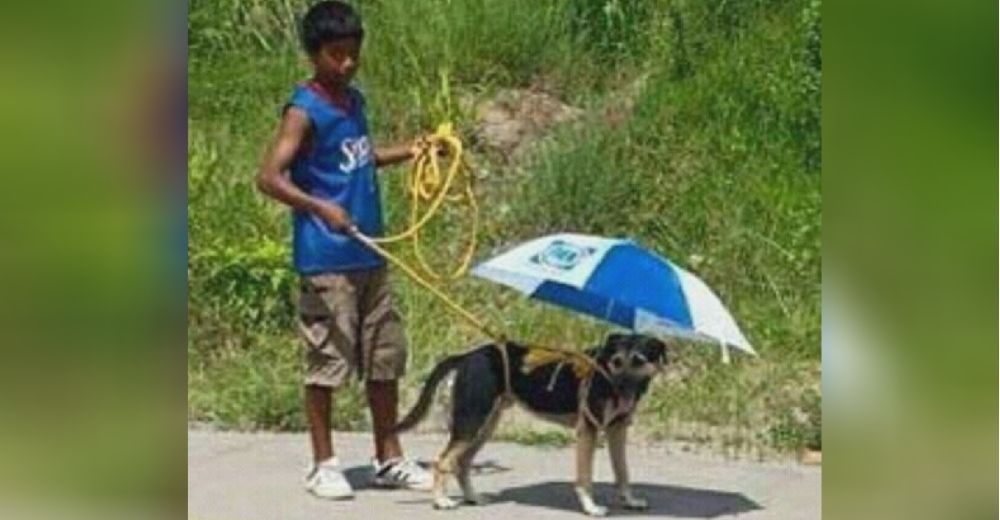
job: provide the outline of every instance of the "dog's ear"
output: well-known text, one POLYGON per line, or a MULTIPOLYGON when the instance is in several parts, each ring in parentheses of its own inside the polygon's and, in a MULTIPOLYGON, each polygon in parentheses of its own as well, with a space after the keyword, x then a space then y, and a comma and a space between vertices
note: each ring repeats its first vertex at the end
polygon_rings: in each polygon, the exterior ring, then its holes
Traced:
POLYGON ((603 347, 612 350, 626 347, 634 340, 634 336, 630 334, 616 333, 612 333, 607 336, 603 347))
POLYGON ((602 344, 586 351, 586 353, 599 362, 607 361, 610 358, 618 351, 627 348, 631 337, 629 334, 614 333, 608 335, 602 344))
POLYGON ((667 344, 657 338, 647 337, 643 342, 639 348, 645 357, 660 366, 665 366, 668 362, 668 349, 667 344))

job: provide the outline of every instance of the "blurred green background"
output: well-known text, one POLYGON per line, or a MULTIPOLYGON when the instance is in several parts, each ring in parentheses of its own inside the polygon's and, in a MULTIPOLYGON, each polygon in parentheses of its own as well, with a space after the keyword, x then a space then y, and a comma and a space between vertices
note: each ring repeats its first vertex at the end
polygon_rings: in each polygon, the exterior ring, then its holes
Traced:
MULTIPOLYGON (((192 3, 188 19, 182 4, 96 0, 92 2, 8 3, 0 17, 0 160, 4 171, 0 221, 0 518, 146 518, 183 516, 185 429, 192 418, 248 427, 268 424, 245 407, 214 418, 208 412, 223 388, 249 388, 243 402, 295 401, 297 343, 281 323, 255 325, 250 317, 210 321, 239 331, 198 334, 214 308, 231 309, 222 291, 199 303, 185 293, 185 225, 184 171, 199 153, 227 173, 203 184, 231 182, 233 229, 247 221, 247 244, 220 230, 235 252, 251 250, 284 271, 285 259, 249 245, 263 236, 281 248, 288 225, 283 211, 252 194, 249 179, 289 87, 307 74, 288 37, 251 23, 260 36, 241 32, 246 19, 293 19, 259 2, 192 3), (184 120, 185 29, 191 30, 190 120, 184 120), (183 340, 186 300, 192 338, 183 340)), ((823 373, 824 518, 997 518, 997 128, 997 3, 976 1, 848 1, 822 5, 823 299, 823 373)), ((699 197, 653 198, 626 190, 640 211, 670 211, 670 231, 687 219, 704 219, 713 231, 700 237, 686 224, 676 245, 648 228, 652 219, 573 222, 565 216, 591 207, 553 208, 557 199, 521 184, 562 168, 601 140, 622 155, 592 152, 572 180, 602 182, 608 163, 616 177, 633 175, 622 160, 646 165, 647 186, 670 184, 717 195, 754 185, 743 171, 762 171, 761 147, 780 165, 801 152, 803 166, 779 177, 811 185, 815 157, 808 131, 789 138, 762 129, 788 129, 787 113, 813 117, 812 86, 797 96, 770 85, 802 63, 792 45, 807 53, 805 24, 820 13, 803 4, 754 1, 653 3, 652 12, 630 15, 632 2, 552 3, 553 15, 500 19, 516 7, 538 14, 546 10, 525 2, 466 3, 453 0, 449 10, 418 2, 411 19, 381 15, 391 32, 372 25, 374 9, 404 9, 394 2, 363 3, 370 32, 363 75, 378 138, 408 137, 450 114, 467 131, 473 119, 454 98, 466 92, 489 100, 497 89, 540 85, 605 122, 554 131, 553 146, 508 169, 477 157, 490 178, 480 182, 485 202, 500 217, 488 232, 489 248, 542 231, 531 224, 636 236, 704 276, 732 306, 764 359, 722 368, 715 353, 689 348, 684 379, 663 383, 678 390, 677 413, 691 417, 691 392, 750 379, 746 374, 813 385, 818 379, 783 359, 818 361, 807 320, 767 320, 775 305, 752 281, 762 276, 751 266, 744 277, 730 277, 731 256, 713 257, 691 246, 707 244, 734 255, 726 222, 708 221, 699 197), (649 72, 627 119, 600 101, 649 72), (473 24, 441 24, 476 5, 482 5, 473 24), (552 31, 501 38, 543 24, 552 31), (463 37, 493 27, 487 43, 463 37), (401 56, 374 56, 378 44, 401 56), (546 210, 527 208, 527 200, 546 202, 546 210), (643 144, 623 154, 625 138, 643 144), (715 110, 699 121, 700 105, 715 110), (466 60, 473 51, 493 58, 466 60), (746 50, 763 42, 764 54, 746 50), (665 131, 640 132, 645 124, 665 131), (670 107, 654 101, 670 95, 670 107)), ((562 325, 577 345, 600 338, 601 329, 470 280, 453 288, 467 303, 515 328, 523 337, 559 339, 562 325)), ((728 401, 707 401, 706 420, 736 416, 717 409, 748 398, 742 409, 771 410, 755 427, 794 440, 806 431, 776 427, 791 401, 811 401, 794 382, 768 409, 741 385, 728 401)), ((424 334, 440 343, 414 343, 415 380, 444 351, 462 350, 476 334, 438 323, 439 309, 424 334)), ((792 275, 782 259, 769 272, 791 310, 809 314, 819 277, 792 275)), ((410 314, 435 303, 396 278, 410 314)), ((685 434, 650 407, 642 418, 675 438, 685 434)), ((266 293, 280 309, 266 319, 290 319, 289 295, 281 289, 266 293)), ((727 207, 742 199, 715 197, 713 215, 734 219, 727 207)), ((747 199, 785 216, 784 196, 763 204, 753 190, 747 199)), ((771 238, 796 255, 786 229, 776 225, 771 238)), ((620 219, 625 210, 598 200, 596 208, 620 219)), ((391 197, 398 195, 397 172, 386 172, 391 197)), ((193 175, 188 186, 193 213, 199 197, 193 175)), ((761 244, 749 256, 774 254, 761 244)), ((358 415, 339 423, 365 426, 358 415)), ((527 433, 525 440, 546 439, 546 433, 527 433)))

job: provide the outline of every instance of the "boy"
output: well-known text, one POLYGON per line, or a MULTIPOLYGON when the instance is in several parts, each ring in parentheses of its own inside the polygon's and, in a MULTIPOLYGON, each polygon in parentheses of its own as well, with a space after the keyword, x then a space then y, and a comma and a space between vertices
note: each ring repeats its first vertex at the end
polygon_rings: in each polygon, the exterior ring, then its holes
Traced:
POLYGON ((363 95, 349 84, 358 67, 363 31, 360 18, 350 6, 338 1, 323 1, 311 7, 301 22, 301 41, 315 70, 312 80, 296 87, 285 109, 275 142, 263 162, 256 182, 260 191, 293 208, 293 256, 295 269, 301 275, 300 328, 307 342, 305 400, 314 464, 306 479, 306 489, 323 498, 350 498, 353 493, 334 455, 330 430, 331 392, 346 383, 353 372, 364 378, 373 424, 376 455, 374 485, 429 490, 431 475, 403 454, 398 438, 391 430, 397 419, 398 381, 405 371, 406 349, 401 318, 393 304, 383 259, 347 234, 353 228, 369 236, 381 236, 383 223, 375 168, 412 159, 411 146, 401 146, 373 149, 369 139, 363 95))

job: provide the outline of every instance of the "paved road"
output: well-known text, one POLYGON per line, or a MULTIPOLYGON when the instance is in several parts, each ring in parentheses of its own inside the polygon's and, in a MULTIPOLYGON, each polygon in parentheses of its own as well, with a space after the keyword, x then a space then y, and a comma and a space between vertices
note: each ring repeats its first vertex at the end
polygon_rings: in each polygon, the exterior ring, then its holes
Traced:
MULTIPOLYGON (((478 456, 473 480, 478 490, 491 499, 489 506, 465 506, 453 511, 433 511, 428 493, 365 489, 371 451, 369 434, 337 433, 334 439, 348 477, 358 491, 355 500, 334 503, 314 498, 303 490, 301 481, 307 461, 307 440, 304 434, 234 433, 190 430, 188 437, 188 517, 199 520, 424 519, 455 520, 497 518, 581 519, 570 485, 573 477, 573 448, 544 448, 497 442, 488 444, 478 456)), ((821 517, 821 469, 792 463, 761 463, 725 460, 717 457, 684 453, 665 445, 630 447, 630 467, 635 489, 649 500, 651 510, 637 514, 613 509, 612 516, 625 517, 775 519, 817 519, 821 517)), ((430 460, 443 444, 443 435, 409 435, 404 440, 408 452, 424 460, 430 460)), ((605 449, 597 452, 596 493, 606 503, 612 495, 610 467, 605 449)), ((457 495, 456 485, 449 489, 457 495)))

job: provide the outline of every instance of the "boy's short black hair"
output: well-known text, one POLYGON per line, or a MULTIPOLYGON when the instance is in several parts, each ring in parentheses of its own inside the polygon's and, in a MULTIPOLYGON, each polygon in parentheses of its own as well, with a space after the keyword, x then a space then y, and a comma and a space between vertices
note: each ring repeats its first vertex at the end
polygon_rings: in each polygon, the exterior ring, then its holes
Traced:
POLYGON ((355 38, 360 41, 363 39, 364 33, 360 17, 352 7, 344 2, 327 0, 320 2, 312 6, 303 17, 300 29, 302 44, 306 52, 311 55, 316 54, 325 42, 338 39, 349 38, 355 38))

